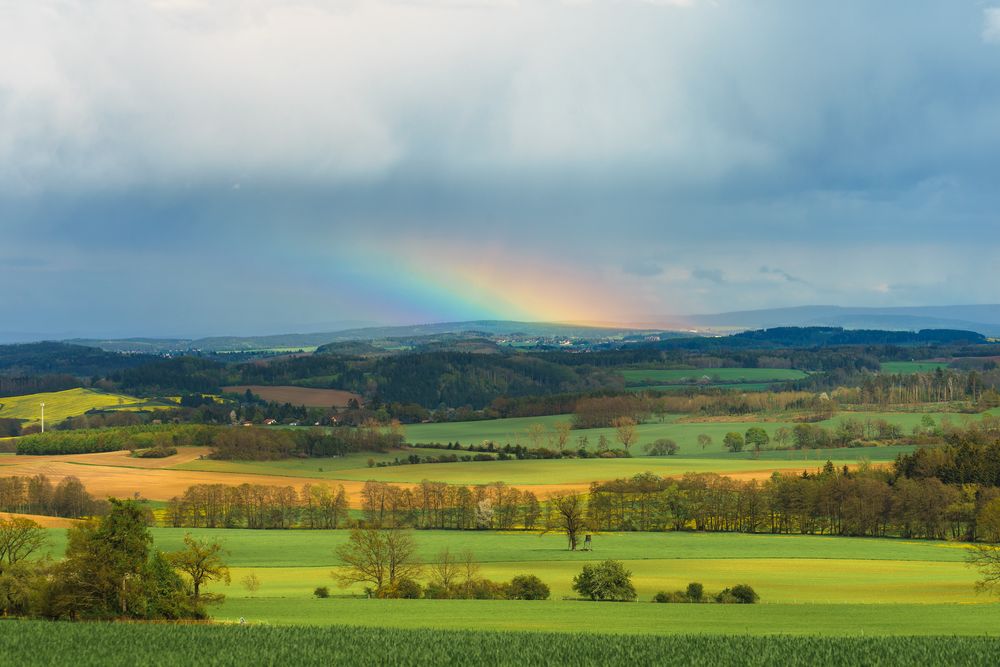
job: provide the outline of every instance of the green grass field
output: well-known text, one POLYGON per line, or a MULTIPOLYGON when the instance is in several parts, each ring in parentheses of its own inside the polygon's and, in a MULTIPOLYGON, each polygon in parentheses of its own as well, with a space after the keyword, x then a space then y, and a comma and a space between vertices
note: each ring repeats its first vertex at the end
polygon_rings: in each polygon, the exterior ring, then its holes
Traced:
POLYGON ((769 383, 800 379, 808 375, 803 371, 790 369, 742 368, 716 368, 712 369, 645 369, 621 371, 627 386, 646 385, 702 384, 709 385, 724 383, 769 383))
MULTIPOLYGON (((929 541, 808 536, 689 533, 611 533, 594 535, 594 552, 569 552, 561 535, 514 532, 414 531, 420 562, 432 562, 442 549, 472 551, 481 565, 481 576, 503 581, 521 573, 536 574, 552 588, 552 600, 539 602, 495 601, 382 601, 341 597, 362 592, 360 586, 339 590, 329 573, 340 564, 333 551, 348 538, 348 531, 265 531, 153 528, 157 549, 180 549, 184 533, 224 543, 232 570, 233 586, 211 585, 211 590, 226 594, 226 602, 214 612, 217 618, 275 624, 346 624, 409 627, 579 631, 634 633, 746 633, 859 634, 979 634, 1000 632, 1000 606, 974 591, 976 573, 964 564, 965 549, 959 544, 929 541), (585 562, 607 558, 623 560, 632 572, 641 603, 614 605, 574 601, 570 583, 585 562), (682 589, 690 581, 701 581, 710 592, 738 583, 750 583, 761 596, 762 605, 741 609, 720 605, 647 605, 656 591, 682 589), (251 572, 262 582, 259 590, 252 595, 235 583, 251 572), (314 599, 312 592, 318 586, 329 586, 335 597, 327 600, 314 599)), ((65 530, 49 530, 52 555, 59 556, 65 547, 65 530)))
MULTIPOLYGON (((493 442, 500 446, 507 444, 536 445, 529 435, 529 428, 534 424, 541 424, 546 430, 538 442, 539 446, 556 447, 549 441, 554 438, 556 422, 572 422, 572 414, 462 422, 451 422, 408 425, 405 430, 407 442, 413 444, 458 442, 465 446, 493 442)), ((772 437, 779 427, 793 428, 796 423, 788 421, 693 421, 678 415, 668 415, 661 421, 640 424, 637 428, 639 436, 638 443, 633 449, 633 455, 641 455, 643 446, 659 438, 670 438, 679 444, 681 456, 725 451, 722 442, 726 433, 730 431, 744 432, 752 426, 763 427, 772 437), (703 450, 697 442, 698 434, 710 435, 712 443, 703 450)), ((844 411, 827 420, 818 423, 821 427, 834 428, 839 421, 847 419, 882 419, 899 425, 906 434, 919 424, 926 413, 939 422, 945 415, 956 425, 979 416, 958 413, 850 412, 844 411)), ((600 436, 604 436, 612 447, 618 447, 613 427, 572 430, 568 448, 579 449, 578 439, 583 435, 587 438, 589 450, 596 449, 600 436)))
POLYGON ((46 421, 53 424, 70 417, 82 415, 93 409, 108 410, 129 410, 151 405, 161 409, 172 406, 159 403, 151 404, 143 399, 121 394, 108 393, 92 389, 76 388, 68 390, 0 398, 0 417, 22 419, 31 423, 40 421, 40 403, 44 402, 46 421))
POLYGON ((947 368, 949 364, 940 362, 916 361, 907 361, 903 362, 885 362, 881 363, 881 372, 888 374, 907 374, 931 372, 939 368, 947 368))
MULTIPOLYGON (((276 626, 357 626, 404 629, 582 632, 621 635, 821 635, 837 637, 867 635, 999 635, 1000 605, 974 591, 976 573, 964 564, 964 546, 946 542, 791 535, 751 535, 727 533, 596 533, 593 552, 568 552, 562 535, 483 531, 413 531, 419 562, 430 563, 445 546, 453 552, 472 551, 480 565, 480 575, 502 582, 522 573, 536 574, 552 588, 552 599, 544 601, 412 600, 370 600, 359 597, 361 586, 339 589, 330 574, 340 565, 334 550, 348 539, 348 531, 268 531, 152 528, 156 548, 168 550, 180 549, 184 533, 225 544, 233 585, 211 584, 209 590, 227 595, 224 603, 211 609, 216 620, 276 626), (639 603, 593 603, 576 600, 570 583, 584 563, 607 558, 621 559, 632 572, 639 603), (709 593, 737 583, 749 583, 761 596, 761 605, 660 605, 648 603, 656 591, 683 589, 690 581, 701 581, 709 593), (251 594, 237 583, 251 572, 261 581, 260 589, 251 594), (313 597, 318 586, 328 586, 333 594, 328 600, 313 597)), ((65 530, 49 529, 51 554, 56 557, 65 549, 65 530)))
MULTIPOLYGON (((760 383, 733 383, 713 385, 707 385, 720 389, 732 392, 752 392, 765 391, 773 387, 772 383, 764 382, 760 383)), ((635 393, 647 391, 662 392, 682 392, 688 389, 690 385, 676 384, 662 384, 664 385, 634 386, 627 386, 624 391, 635 393)))

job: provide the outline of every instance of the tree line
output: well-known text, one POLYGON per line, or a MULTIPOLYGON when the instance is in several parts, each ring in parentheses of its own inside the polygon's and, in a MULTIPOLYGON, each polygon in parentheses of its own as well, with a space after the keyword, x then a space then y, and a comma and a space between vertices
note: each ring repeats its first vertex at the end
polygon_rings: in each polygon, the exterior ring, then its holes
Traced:
POLYGON ((39 474, 31 477, 17 476, 0 477, 0 511, 4 512, 76 518, 87 517, 103 513, 107 506, 106 501, 94 499, 77 477, 67 476, 54 485, 45 475, 39 474))
POLYGON ((306 484, 298 491, 292 486, 259 485, 246 483, 241 485, 203 484, 189 487, 182 496, 175 496, 168 501, 164 517, 164 524, 174 527, 211 528, 284 529, 295 527, 314 529, 334 529, 344 527, 348 522, 348 501, 342 484, 335 489, 323 484, 306 484))

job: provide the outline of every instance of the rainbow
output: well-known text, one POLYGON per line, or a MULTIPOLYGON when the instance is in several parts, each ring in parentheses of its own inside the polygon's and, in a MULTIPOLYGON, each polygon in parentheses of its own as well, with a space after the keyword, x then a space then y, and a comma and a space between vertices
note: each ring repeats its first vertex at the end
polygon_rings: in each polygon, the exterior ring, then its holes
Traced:
POLYGON ((500 246, 465 246, 454 243, 408 242, 397 246, 379 245, 375 247, 352 243, 350 254, 333 262, 340 287, 350 291, 351 303, 372 319, 419 322, 495 319, 554 322, 595 325, 626 321, 629 314, 622 309, 632 304, 603 280, 600 271, 584 272, 569 265, 500 246))

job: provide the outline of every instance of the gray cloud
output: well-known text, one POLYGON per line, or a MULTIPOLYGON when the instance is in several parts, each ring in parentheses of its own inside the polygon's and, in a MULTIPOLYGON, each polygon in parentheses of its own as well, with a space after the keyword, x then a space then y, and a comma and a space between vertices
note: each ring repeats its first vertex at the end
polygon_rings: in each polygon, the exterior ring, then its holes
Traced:
POLYGON ((806 281, 779 268, 765 266, 760 266, 759 273, 780 278, 789 283, 797 283, 808 284, 806 281))
POLYGON ((702 280, 716 284, 721 285, 726 283, 725 277, 722 271, 717 269, 696 268, 691 271, 692 277, 698 280, 702 280))
MULTIPOLYGON (((5 257, 44 257, 45 268, 7 263, 4 273, 62 271, 0 294, 0 306, 26 320, 10 326, 36 331, 22 306, 45 299, 55 326, 62 312, 84 322, 123 322, 140 308, 151 328, 166 329, 191 310, 189 295, 213 283, 231 304, 273 297, 272 311, 232 314, 220 327, 251 328, 299 317, 306 306, 374 320, 370 302, 404 300, 391 284, 361 287, 344 267, 362 246, 434 239, 462 244, 468 257, 488 248, 507 253, 513 271, 524 248, 617 289, 637 310, 679 313, 826 302, 881 305, 886 299, 945 302, 996 300, 1000 158, 1000 12, 974 1, 801 3, 681 2, 349 1, 187 0, 123 3, 111 0, 0 2, 0 227, 5 257), (921 289, 879 289, 911 283, 915 265, 921 267, 921 289)), ((206 300, 201 316, 222 319, 222 310, 206 300)))

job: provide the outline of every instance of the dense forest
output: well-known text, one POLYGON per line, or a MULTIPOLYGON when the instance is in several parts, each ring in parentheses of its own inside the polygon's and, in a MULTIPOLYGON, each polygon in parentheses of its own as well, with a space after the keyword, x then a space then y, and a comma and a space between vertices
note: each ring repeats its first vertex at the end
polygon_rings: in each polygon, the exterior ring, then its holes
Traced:
POLYGON ((231 385, 286 385, 347 390, 361 395, 369 405, 398 407, 411 414, 443 408, 478 411, 489 409, 500 416, 537 414, 539 401, 554 403, 556 412, 567 412, 574 397, 620 392, 624 389, 621 368, 668 368, 687 369, 742 368, 800 369, 811 374, 784 387, 817 393, 845 386, 859 387, 866 401, 884 403, 908 397, 923 400, 978 400, 978 393, 1000 384, 1000 372, 987 360, 996 348, 977 333, 947 330, 911 332, 854 331, 825 327, 758 330, 724 337, 669 338, 665 340, 627 341, 611 349, 518 351, 479 337, 430 342, 394 352, 368 345, 331 345, 311 354, 275 355, 249 359, 218 354, 177 357, 111 353, 95 348, 57 343, 0 346, 0 396, 87 386, 145 396, 216 394, 231 385), (918 358, 955 358, 960 369, 977 376, 948 372, 943 379, 895 378, 878 375, 882 362, 918 358))

